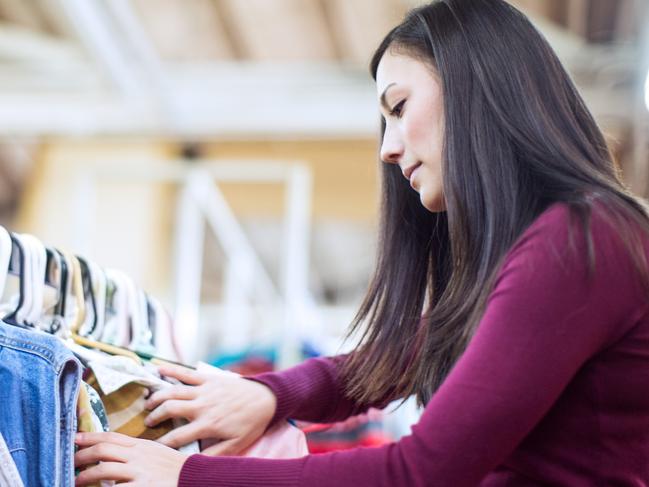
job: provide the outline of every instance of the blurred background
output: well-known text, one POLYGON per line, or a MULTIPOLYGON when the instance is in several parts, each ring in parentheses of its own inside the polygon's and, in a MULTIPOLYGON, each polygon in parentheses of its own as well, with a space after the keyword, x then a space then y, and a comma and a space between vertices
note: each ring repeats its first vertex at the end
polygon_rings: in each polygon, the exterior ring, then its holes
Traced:
MULTIPOLYGON (((377 151, 378 115, 375 90, 367 68, 372 50, 408 8, 423 3, 415 0, 0 0, 0 223, 11 230, 34 234, 44 243, 82 255, 104 267, 119 268, 163 302, 175 316, 176 332, 185 361, 208 360, 221 366, 261 359, 261 367, 285 367, 311 355, 341 351, 341 337, 360 303, 372 270, 376 244, 379 179, 377 151)), ((526 12, 558 52, 609 139, 627 183, 638 193, 647 196, 649 180, 649 0, 519 0, 511 2, 526 12)))

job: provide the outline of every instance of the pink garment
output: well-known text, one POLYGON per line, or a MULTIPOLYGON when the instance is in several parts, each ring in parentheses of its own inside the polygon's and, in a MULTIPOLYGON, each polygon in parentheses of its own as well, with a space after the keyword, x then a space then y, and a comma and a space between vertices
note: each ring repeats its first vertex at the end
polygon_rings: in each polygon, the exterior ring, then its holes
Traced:
POLYGON ((309 454, 305 435, 300 429, 287 422, 283 422, 274 426, 270 429, 256 442, 244 452, 240 456, 261 458, 280 459, 300 458, 309 454))
MULTIPOLYGON (((302 430, 292 425, 286 421, 280 421, 272 427, 260 438, 256 442, 243 452, 240 456, 249 457, 273 459, 282 459, 301 458, 309 454, 305 435, 302 430)), ((217 375, 228 374, 234 374, 233 372, 224 370, 202 362, 198 362, 197 369, 199 372, 217 375)), ((201 449, 205 449, 215 444, 217 440, 201 440, 201 449)))

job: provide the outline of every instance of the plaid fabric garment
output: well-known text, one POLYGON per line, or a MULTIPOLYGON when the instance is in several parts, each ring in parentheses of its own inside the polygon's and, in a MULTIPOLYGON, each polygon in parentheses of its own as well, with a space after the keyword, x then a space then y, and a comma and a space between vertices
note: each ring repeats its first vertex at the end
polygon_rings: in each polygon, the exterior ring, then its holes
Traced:
MULTIPOLYGON (((104 407, 98 394, 91 386, 84 382, 82 382, 79 392, 77 402, 77 432, 94 432, 109 431, 108 419, 104 407)), ((109 487, 114 485, 114 482, 109 482, 104 481, 89 485, 89 487, 109 487)), ((76 470, 77 475, 80 470, 76 470)))
POLYGON ((133 437, 152 440, 156 440, 175 428, 173 420, 168 420, 152 428, 146 426, 143 421, 149 413, 144 406, 146 399, 150 393, 148 388, 134 382, 128 383, 117 390, 106 395, 101 389, 93 372, 87 368, 85 381, 97 391, 106 411, 110 431, 121 433, 133 437))
MULTIPOLYGON (((133 437, 151 440, 157 440, 171 430, 187 423, 182 419, 168 420, 152 428, 145 426, 144 421, 149 413, 144 406, 147 398, 151 392, 167 387, 171 387, 170 383, 161 379, 155 365, 147 362, 136 363, 132 358, 123 356, 108 356, 95 353, 87 359, 88 367, 84 373, 84 379, 98 393, 100 401, 104 406, 110 430, 133 437)), ((200 452, 198 442, 194 442, 178 449, 183 453, 191 454, 200 452)))

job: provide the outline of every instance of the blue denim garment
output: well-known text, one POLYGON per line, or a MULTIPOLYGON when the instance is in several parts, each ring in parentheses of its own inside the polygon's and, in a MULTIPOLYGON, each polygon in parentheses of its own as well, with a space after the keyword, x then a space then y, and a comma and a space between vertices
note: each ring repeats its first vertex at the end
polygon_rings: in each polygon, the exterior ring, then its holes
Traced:
POLYGON ((76 402, 81 380, 81 367, 78 361, 59 339, 41 332, 25 330, 0 321, 0 430, 25 485, 29 487, 70 487, 74 485, 74 435, 77 429, 76 402))

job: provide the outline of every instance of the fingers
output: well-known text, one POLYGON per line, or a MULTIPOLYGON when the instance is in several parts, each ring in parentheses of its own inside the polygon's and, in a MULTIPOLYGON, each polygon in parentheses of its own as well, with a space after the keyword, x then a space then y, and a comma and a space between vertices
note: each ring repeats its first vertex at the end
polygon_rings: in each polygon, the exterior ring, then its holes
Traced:
POLYGON ((145 418, 145 425, 148 427, 153 427, 162 422, 168 419, 179 418, 183 418, 192 421, 195 417, 195 403, 191 401, 169 400, 160 405, 145 418))
POLYGON ((111 443, 100 443, 81 449, 75 454, 74 458, 75 466, 80 467, 100 462, 100 461, 109 462, 116 462, 123 463, 128 460, 128 447, 111 443))
POLYGON ((194 399, 197 397, 198 393, 195 386, 190 386, 180 385, 178 386, 168 387, 155 392, 146 400, 145 407, 150 410, 155 409, 160 404, 171 399, 188 400, 194 399))
POLYGON ((211 456, 230 456, 237 455, 245 449, 239 441, 239 439, 232 439, 228 440, 222 441, 215 445, 205 449, 200 454, 211 456))
POLYGON ((132 446, 135 444, 135 440, 128 436, 119 433, 111 432, 89 432, 87 433, 78 433, 75 437, 75 443, 82 448, 94 445, 100 443, 110 443, 123 446, 132 446))
POLYGON ((79 487, 93 484, 103 480, 126 481, 132 480, 132 476, 123 463, 105 462, 81 472, 75 479, 75 486, 79 487))
POLYGON ((197 440, 201 439, 205 436, 206 432, 203 431, 203 425, 198 422, 193 422, 174 429, 157 440, 159 443, 172 448, 178 448, 197 440))
POLYGON ((185 367, 171 364, 165 364, 158 367, 159 373, 163 376, 172 377, 179 380, 184 383, 190 385, 201 385, 205 380, 203 375, 196 371, 185 367))

